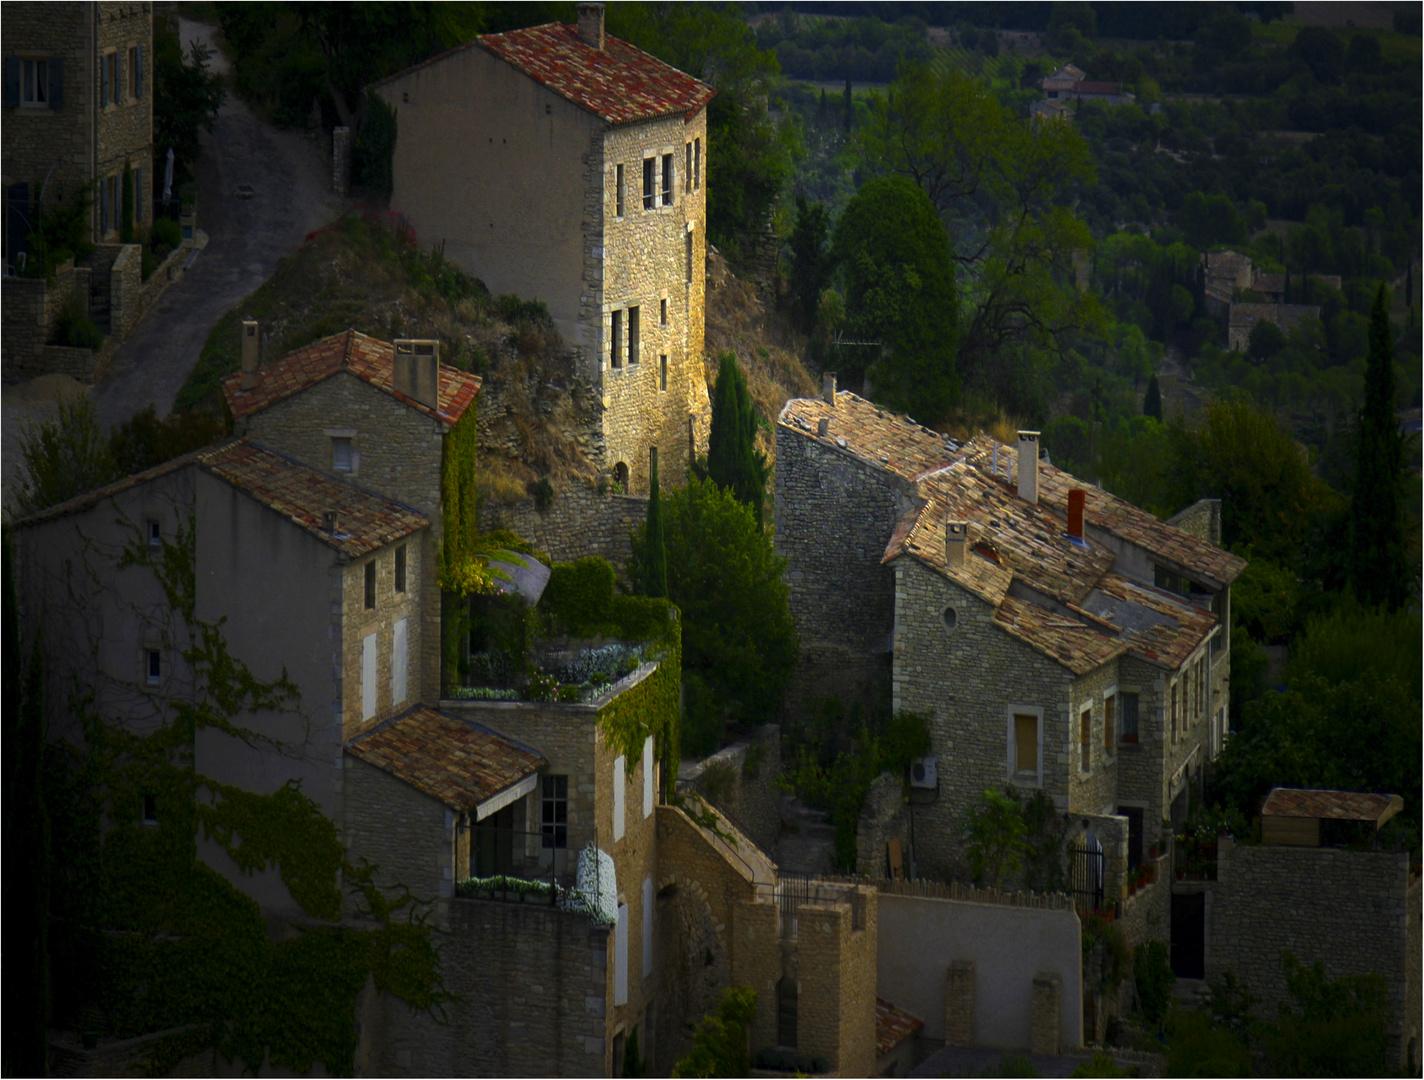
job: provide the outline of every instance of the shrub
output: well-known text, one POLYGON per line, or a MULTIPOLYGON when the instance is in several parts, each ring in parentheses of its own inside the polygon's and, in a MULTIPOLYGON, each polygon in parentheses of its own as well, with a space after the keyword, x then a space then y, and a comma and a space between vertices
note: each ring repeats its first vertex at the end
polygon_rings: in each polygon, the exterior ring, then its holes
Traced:
POLYGON ((1162 941, 1153 940, 1142 943, 1133 951, 1133 971, 1143 1016, 1153 1027, 1160 1027, 1164 1020, 1171 1001, 1171 989, 1176 977, 1170 966, 1167 946, 1162 941))
POLYGON ((781 1048, 766 1048, 758 1052, 754 1064, 757 1069, 771 1071, 810 1075, 829 1072, 829 1062, 823 1057, 809 1055, 797 1050, 781 1048))
POLYGON ((180 224, 171 218, 161 217, 154 221, 149 231, 148 246, 156 261, 160 262, 183 242, 180 224))
POLYGON ((93 349, 99 348, 102 344, 103 335, 89 315, 78 290, 70 294, 62 309, 55 333, 55 342, 60 345, 93 349))
POLYGON ((609 621, 614 595, 615 574, 612 565, 603 558, 592 556, 569 563, 554 564, 539 607, 575 634, 596 632, 596 627, 609 621))

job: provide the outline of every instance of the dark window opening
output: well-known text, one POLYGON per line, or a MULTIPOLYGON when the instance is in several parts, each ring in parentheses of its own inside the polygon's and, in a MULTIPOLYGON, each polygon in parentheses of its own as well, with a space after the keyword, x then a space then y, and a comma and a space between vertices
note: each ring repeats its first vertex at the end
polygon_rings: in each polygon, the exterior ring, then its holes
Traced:
POLYGON ((701 160, 701 147, 700 138, 694 141, 693 180, 693 186, 695 190, 700 188, 701 160))
POLYGON ((610 353, 610 360, 612 368, 618 368, 622 366, 622 311, 612 311, 611 316, 610 353))
POLYGON ((660 391, 666 391, 668 387, 668 357, 664 354, 660 356, 660 391))
POLYGON ((147 522, 148 540, 148 545, 153 548, 161 547, 162 542, 161 531, 161 524, 156 520, 150 520, 147 522))
POLYGON ((156 685, 160 684, 162 674, 161 653, 156 650, 148 650, 146 654, 146 680, 148 685, 156 685))
POLYGON ((686 280, 689 284, 693 282, 693 238, 691 232, 686 235, 685 247, 686 249, 686 280))
POLYGON ((152 794, 144 794, 143 801, 142 820, 144 824, 155 824, 158 822, 156 805, 156 796, 152 794))
POLYGON ((674 174, 673 155, 669 153, 662 156, 662 203, 666 206, 674 205, 674 174))
POLYGON ((1139 736, 1138 719, 1139 697, 1138 693, 1130 693, 1124 692, 1119 694, 1120 711, 1121 741, 1125 743, 1137 743, 1139 736))
POLYGON ((793 1049, 797 1047, 797 1036, 798 998, 796 981, 784 976, 777 983, 777 1042, 779 1046, 793 1049))
POLYGON ((625 186, 624 165, 620 164, 616 166, 615 193, 615 212, 618 217, 624 216, 625 196, 625 186))
POLYGON ((660 301, 660 319, 661 325, 668 326, 668 300, 665 298, 660 301))
POLYGON ((628 310, 628 362, 630 366, 638 364, 640 360, 640 307, 631 305, 628 310))
POLYGON ((365 564, 364 573, 364 605, 366 610, 373 610, 376 606, 376 566, 374 560, 365 564))
POLYGON ((656 207, 657 194, 656 179, 656 158, 648 158, 643 160, 643 210, 650 210, 656 207))
POLYGON ((398 593, 406 593, 407 547, 403 545, 396 549, 395 556, 394 591, 398 593))
POLYGON ((541 822, 542 844, 544 848, 565 849, 568 845, 568 777, 564 775, 547 775, 542 778, 542 805, 541 822))

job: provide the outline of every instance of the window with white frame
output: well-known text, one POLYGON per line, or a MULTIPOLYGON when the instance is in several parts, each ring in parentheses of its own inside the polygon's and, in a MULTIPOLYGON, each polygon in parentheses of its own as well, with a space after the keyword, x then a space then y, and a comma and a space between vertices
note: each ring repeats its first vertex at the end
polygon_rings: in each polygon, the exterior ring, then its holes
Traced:
POLYGON ((1008 712, 1008 749, 1010 778, 1016 782, 1037 785, 1041 782, 1042 767, 1042 709, 1011 706, 1008 712))

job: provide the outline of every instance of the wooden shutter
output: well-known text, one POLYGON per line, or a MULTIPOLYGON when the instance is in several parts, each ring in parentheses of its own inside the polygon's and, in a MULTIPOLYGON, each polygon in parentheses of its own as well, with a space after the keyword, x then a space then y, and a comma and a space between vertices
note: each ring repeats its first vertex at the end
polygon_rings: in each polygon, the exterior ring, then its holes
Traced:
POLYGON ((50 95, 49 105, 51 109, 59 109, 63 107, 63 60, 58 58, 51 58, 48 62, 49 87, 50 95))
POLYGON ((141 44, 136 47, 135 94, 136 98, 142 98, 144 91, 144 46, 141 44))
POLYGON ((12 108, 20 106, 22 63, 20 57, 6 57, 4 64, 4 106, 12 108))
POLYGON ((1109 752, 1113 750, 1116 703, 1116 696, 1108 696, 1105 700, 1104 731, 1104 748, 1109 752))
POLYGON ((106 55, 100 57, 99 68, 100 77, 99 81, 100 87, 100 108, 108 105, 110 58, 106 55))

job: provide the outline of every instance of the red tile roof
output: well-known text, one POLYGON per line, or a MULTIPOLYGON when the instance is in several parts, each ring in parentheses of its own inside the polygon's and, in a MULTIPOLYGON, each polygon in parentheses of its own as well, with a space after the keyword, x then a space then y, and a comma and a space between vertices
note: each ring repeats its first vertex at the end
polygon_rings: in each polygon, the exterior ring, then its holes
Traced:
POLYGON ((439 410, 434 409, 394 390, 394 352, 392 344, 350 329, 289 353, 274 363, 258 370, 258 384, 251 390, 241 390, 241 373, 230 374, 223 381, 223 392, 233 416, 240 418, 260 411, 343 370, 396 397, 404 403, 448 424, 454 424, 476 398, 481 384, 480 378, 441 364, 439 370, 439 410))
POLYGON ((605 49, 598 50, 580 40, 576 26, 554 23, 531 28, 481 36, 476 43, 536 81, 611 124, 620 125, 676 114, 690 120, 713 99, 716 89, 617 38, 605 35, 605 49))
POLYGON ((359 557, 427 527, 427 519, 411 508, 336 479, 275 452, 241 440, 198 454, 197 463, 207 472, 226 481, 318 539, 350 557, 359 557), (335 533, 326 527, 326 514, 333 511, 337 514, 335 533))
POLYGON ((1315 789, 1274 788, 1261 809, 1262 816, 1371 821, 1380 825, 1402 809, 1403 799, 1394 795, 1315 789))
POLYGON ((547 759, 537 751, 508 739, 483 726, 422 706, 417 707, 348 742, 347 752, 390 774, 454 810, 468 811, 549 765, 547 759))
POLYGON ((924 1022, 877 995, 876 1002, 876 1048, 877 1056, 884 1056, 922 1027, 924 1022))

